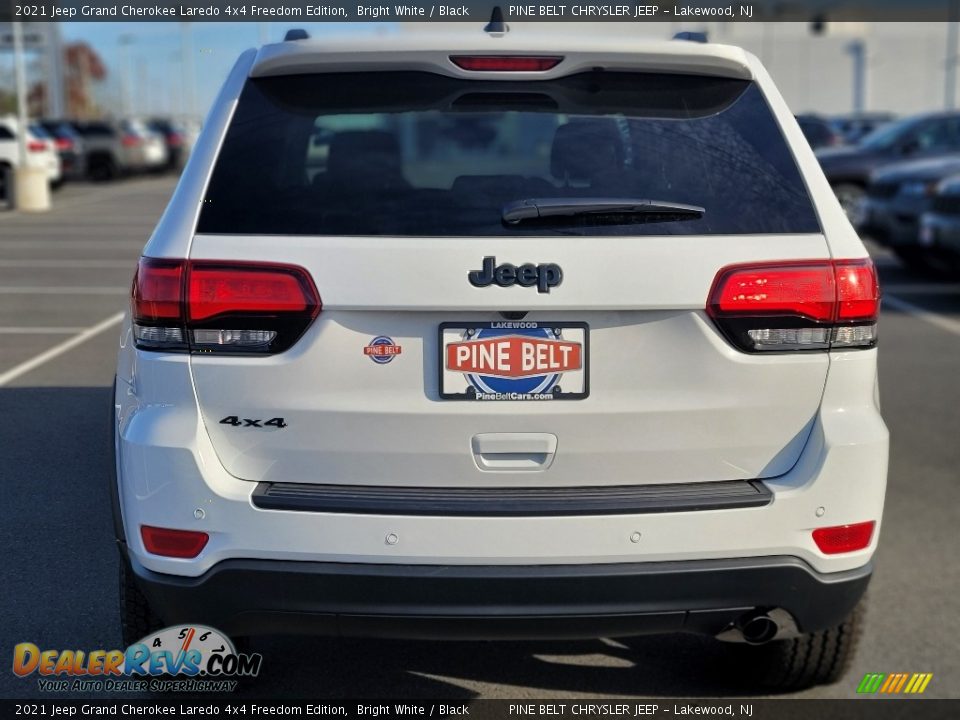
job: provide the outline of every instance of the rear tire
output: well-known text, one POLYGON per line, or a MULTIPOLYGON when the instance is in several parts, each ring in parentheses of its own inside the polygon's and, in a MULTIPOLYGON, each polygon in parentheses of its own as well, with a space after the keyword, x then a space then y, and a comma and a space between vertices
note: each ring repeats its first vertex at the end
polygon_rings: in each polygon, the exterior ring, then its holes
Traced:
POLYGON ((864 603, 862 603, 838 626, 788 639, 774 641, 762 646, 739 646, 735 648, 743 654, 737 669, 758 680, 767 688, 784 691, 793 691, 838 681, 848 670, 856 651, 862 630, 864 603))
POLYGON ((119 573, 119 592, 122 640, 124 649, 137 642, 147 635, 162 628, 163 624, 159 617, 154 613, 146 597, 137 586, 133 578, 133 574, 126 560, 121 559, 119 573))
POLYGON ((94 156, 89 162, 89 173, 90 179, 96 182, 110 181, 117 177, 118 173, 115 161, 110 156, 94 156))

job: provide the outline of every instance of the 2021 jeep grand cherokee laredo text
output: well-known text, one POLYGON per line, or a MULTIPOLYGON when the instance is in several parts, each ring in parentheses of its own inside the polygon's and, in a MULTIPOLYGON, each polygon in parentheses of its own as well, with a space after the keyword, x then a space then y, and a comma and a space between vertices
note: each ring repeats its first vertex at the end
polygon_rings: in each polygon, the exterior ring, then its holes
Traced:
POLYGON ((875 342, 879 295, 875 271, 782 98, 756 58, 736 48, 708 44, 530 37, 505 35, 284 42, 243 53, 222 89, 169 206, 144 250, 121 343, 115 399, 115 528, 121 550, 125 637, 131 642, 161 622, 206 622, 234 635, 276 632, 413 637, 590 637, 685 631, 756 644, 742 659, 782 687, 834 680, 851 654, 857 607, 871 574, 886 483, 888 436, 878 408, 875 342))

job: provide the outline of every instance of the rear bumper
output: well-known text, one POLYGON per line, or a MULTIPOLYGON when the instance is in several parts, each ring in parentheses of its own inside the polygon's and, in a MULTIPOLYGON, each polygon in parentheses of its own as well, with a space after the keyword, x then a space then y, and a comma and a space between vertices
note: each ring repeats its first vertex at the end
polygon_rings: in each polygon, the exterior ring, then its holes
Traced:
POLYGON ((752 609, 787 609, 801 631, 808 632, 836 625, 850 613, 867 588, 873 565, 838 573, 820 574, 796 557, 773 557, 676 562, 522 566, 410 565, 245 560, 220 561, 201 576, 191 578, 151 572, 124 551, 138 584, 166 623, 204 623, 232 635, 301 634, 417 638, 500 639, 611 637, 670 632, 688 632, 716 635, 752 609))

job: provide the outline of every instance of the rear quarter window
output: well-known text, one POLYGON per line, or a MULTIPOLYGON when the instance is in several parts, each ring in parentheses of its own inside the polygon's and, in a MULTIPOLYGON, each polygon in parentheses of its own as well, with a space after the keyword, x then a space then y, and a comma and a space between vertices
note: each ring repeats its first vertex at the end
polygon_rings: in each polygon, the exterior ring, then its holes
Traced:
POLYGON ((414 72, 326 74, 251 79, 246 84, 216 162, 198 224, 198 232, 224 234, 487 236, 537 234, 613 235, 811 233, 821 230, 797 165, 760 90, 750 81, 696 76, 595 71, 549 81, 472 81, 414 72), (701 218, 641 216, 568 218, 548 226, 506 225, 500 216, 506 203, 533 198, 634 198, 695 205, 705 209, 701 218))

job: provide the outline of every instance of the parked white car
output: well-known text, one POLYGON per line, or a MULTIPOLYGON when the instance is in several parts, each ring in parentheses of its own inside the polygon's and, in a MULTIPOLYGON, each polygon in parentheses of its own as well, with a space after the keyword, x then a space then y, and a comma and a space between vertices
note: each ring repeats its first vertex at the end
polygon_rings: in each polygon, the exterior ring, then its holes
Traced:
POLYGON ((479 31, 472 34, 290 40, 243 53, 224 84, 172 199, 142 254, 121 339, 115 394, 115 529, 122 556, 123 636, 132 642, 163 623, 203 623, 240 636, 274 632, 445 638, 597 637, 684 631, 739 642, 738 670, 784 688, 839 678, 854 650, 859 604, 872 572, 886 484, 888 436, 877 402, 878 276, 788 108, 758 59, 734 46, 479 31))
MULTIPOLYGON (((45 169, 50 184, 56 186, 61 181, 61 164, 54 139, 39 124, 29 124, 26 135, 27 166, 45 169)), ((15 116, 0 116, 0 173, 7 168, 16 169, 20 164, 20 151, 18 145, 18 134, 19 122, 15 116)))

